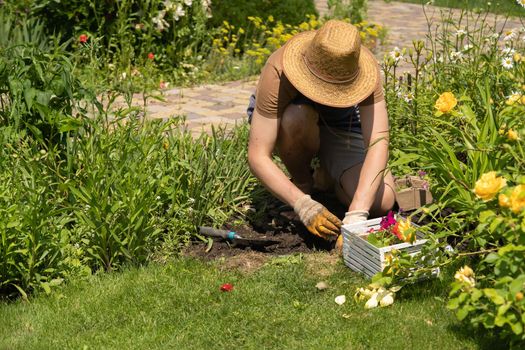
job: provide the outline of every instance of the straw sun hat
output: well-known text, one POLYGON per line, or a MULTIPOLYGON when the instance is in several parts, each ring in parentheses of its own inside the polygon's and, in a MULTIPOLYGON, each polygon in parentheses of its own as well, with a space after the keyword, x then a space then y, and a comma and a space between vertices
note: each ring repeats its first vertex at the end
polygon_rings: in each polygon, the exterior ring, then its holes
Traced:
POLYGON ((361 46, 361 41, 358 29, 354 26, 345 22, 334 20, 330 20, 316 31, 303 32, 294 36, 285 46, 283 57, 283 67, 285 75, 295 88, 308 98, 323 105, 334 107, 349 107, 357 104, 372 94, 379 78, 379 70, 377 62, 372 53, 366 48, 361 46))

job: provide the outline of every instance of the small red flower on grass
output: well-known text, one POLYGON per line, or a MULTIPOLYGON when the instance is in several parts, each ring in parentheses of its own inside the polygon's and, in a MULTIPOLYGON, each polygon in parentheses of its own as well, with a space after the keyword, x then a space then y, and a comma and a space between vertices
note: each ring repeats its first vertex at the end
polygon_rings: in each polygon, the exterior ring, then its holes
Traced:
POLYGON ((148 54, 148 59, 150 60, 154 60, 155 57, 153 53, 151 52, 149 53, 148 54))
POLYGON ((228 292, 232 291, 234 287, 233 286, 233 285, 229 283, 225 283, 221 285, 220 290, 224 292, 228 292))
POLYGON ((79 42, 83 44, 87 42, 88 40, 88 36, 85 34, 81 34, 78 39, 79 39, 79 42))

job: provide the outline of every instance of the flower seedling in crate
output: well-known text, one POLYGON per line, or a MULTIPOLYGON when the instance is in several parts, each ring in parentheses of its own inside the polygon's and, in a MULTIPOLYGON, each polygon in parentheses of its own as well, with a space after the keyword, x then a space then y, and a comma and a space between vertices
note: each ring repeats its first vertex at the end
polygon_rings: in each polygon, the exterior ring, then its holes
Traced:
POLYGON ((369 277, 371 277, 380 272, 382 272, 394 255, 399 253, 406 254, 413 256, 419 253, 424 245, 427 241, 417 225, 411 222, 409 218, 396 217, 392 211, 386 217, 374 219, 342 226, 343 238, 343 256, 345 264, 353 270, 364 274, 369 277))

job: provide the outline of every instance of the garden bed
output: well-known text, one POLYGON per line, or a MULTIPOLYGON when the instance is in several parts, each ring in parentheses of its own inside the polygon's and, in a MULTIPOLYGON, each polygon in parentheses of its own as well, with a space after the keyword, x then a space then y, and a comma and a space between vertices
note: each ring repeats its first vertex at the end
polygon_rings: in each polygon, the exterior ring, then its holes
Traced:
MULTIPOLYGON (((213 259, 234 256, 252 251, 257 251, 272 255, 282 255, 296 253, 302 253, 333 250, 335 242, 328 242, 309 233, 302 223, 294 218, 290 219, 292 213, 290 208, 284 208, 282 202, 275 198, 269 196, 254 205, 255 213, 248 218, 247 223, 239 225, 228 225, 224 228, 237 232, 244 238, 263 238, 276 239, 280 243, 265 247, 243 246, 221 240, 215 239, 210 249, 207 242, 199 241, 194 241, 185 249, 184 254, 190 256, 207 259, 213 259)), ((319 193, 312 196, 340 218, 344 216, 345 209, 331 193, 319 193)))

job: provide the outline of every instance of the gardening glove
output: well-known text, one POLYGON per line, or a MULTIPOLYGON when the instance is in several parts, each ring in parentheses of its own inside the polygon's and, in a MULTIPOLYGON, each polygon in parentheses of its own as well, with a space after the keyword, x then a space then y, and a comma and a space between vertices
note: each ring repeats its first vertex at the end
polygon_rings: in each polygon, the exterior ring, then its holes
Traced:
POLYGON ((309 195, 305 195, 298 199, 294 205, 294 211, 299 217, 301 221, 311 233, 327 240, 337 237, 340 232, 341 221, 336 216, 331 213, 321 204, 312 199, 309 195))
MULTIPOLYGON (((358 222, 365 221, 368 219, 369 212, 364 210, 354 210, 346 213, 345 212, 345 217, 342 222, 344 224, 349 224, 358 222)), ((338 237, 335 248, 338 253, 342 255, 343 243, 343 236, 341 233, 338 237)))
POLYGON ((354 210, 345 213, 345 216, 342 222, 346 225, 346 224, 350 224, 368 220, 369 212, 365 210, 354 210))

